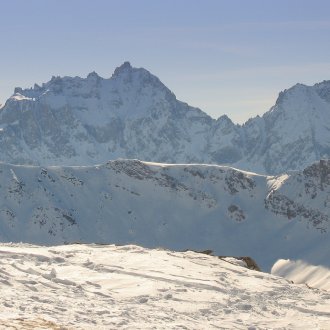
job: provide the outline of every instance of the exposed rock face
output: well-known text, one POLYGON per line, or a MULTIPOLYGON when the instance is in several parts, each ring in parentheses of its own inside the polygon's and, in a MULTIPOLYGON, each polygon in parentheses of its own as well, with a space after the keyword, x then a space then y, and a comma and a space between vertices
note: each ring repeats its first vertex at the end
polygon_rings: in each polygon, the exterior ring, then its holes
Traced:
POLYGON ((322 160, 308 167, 301 172, 294 173, 290 175, 290 180, 288 175, 278 176, 272 186, 265 200, 265 207, 275 213, 284 215, 289 219, 300 217, 306 219, 308 224, 324 232, 328 230, 330 219, 330 191, 328 190, 330 185, 330 160, 322 160), (319 204, 318 196, 322 196, 322 203, 319 204), (283 182, 279 187, 279 182, 283 182), (317 204, 320 207, 315 207, 317 204))
POLYGON ((15 93, 6 103, 0 111, 0 143, 1 161, 17 164, 54 165, 91 165, 105 162, 110 159, 125 158, 135 158, 143 160, 171 163, 197 163, 226 164, 261 173, 277 174, 296 169, 301 169, 321 158, 330 158, 330 81, 311 86, 297 85, 281 93, 274 107, 263 116, 251 119, 242 126, 234 124, 227 116, 222 116, 216 121, 200 110, 177 100, 174 94, 156 77, 144 69, 134 68, 126 61, 122 66, 118 67, 110 79, 101 78, 94 72, 89 74, 87 78, 55 77, 41 86, 36 85, 30 89, 15 88, 15 93))
POLYGON ((252 255, 263 269, 268 269, 278 258, 303 259, 311 262, 329 265, 330 217, 330 161, 321 161, 301 171, 279 176, 264 176, 215 165, 170 165, 147 163, 135 160, 118 160, 91 167, 37 167, 0 164, 0 241, 28 242, 42 244, 62 244, 66 242, 87 242, 128 244, 132 243, 150 247, 163 247, 179 250, 191 249, 198 250, 212 250, 217 255, 252 255))

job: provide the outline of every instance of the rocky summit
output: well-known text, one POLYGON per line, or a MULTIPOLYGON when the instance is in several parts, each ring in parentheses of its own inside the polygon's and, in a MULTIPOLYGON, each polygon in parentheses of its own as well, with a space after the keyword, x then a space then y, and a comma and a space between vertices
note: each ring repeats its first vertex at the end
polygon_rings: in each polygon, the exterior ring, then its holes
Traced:
POLYGON ((111 78, 105 79, 92 72, 85 79, 78 77, 54 77, 48 82, 30 89, 17 88, 0 110, 0 160, 11 164, 58 165, 93 165, 120 158, 130 158, 167 163, 196 163, 225 164, 251 171, 267 174, 277 174, 292 170, 301 169, 322 158, 330 158, 330 80, 311 86, 297 85, 280 93, 276 104, 261 117, 252 118, 243 125, 235 125, 226 115, 215 120, 199 109, 190 106, 176 99, 175 95, 156 77, 143 68, 133 68, 127 61, 115 70, 111 78))

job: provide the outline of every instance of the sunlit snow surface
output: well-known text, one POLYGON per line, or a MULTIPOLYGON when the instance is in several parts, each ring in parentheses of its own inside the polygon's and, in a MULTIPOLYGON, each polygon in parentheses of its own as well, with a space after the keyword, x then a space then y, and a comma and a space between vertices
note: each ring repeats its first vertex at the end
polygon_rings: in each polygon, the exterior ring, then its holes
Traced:
POLYGON ((314 329, 329 329, 330 315, 330 293, 322 290, 309 289, 304 285, 295 285, 282 278, 260 272, 252 271, 211 256, 190 252, 181 253, 162 250, 150 250, 135 246, 93 245, 72 245, 52 247, 43 247, 15 244, 0 244, 0 319, 1 329, 21 328, 28 329, 109 329, 314 329))
POLYGON ((282 276, 297 283, 305 283, 313 288, 317 288, 326 290, 330 291, 330 268, 322 266, 317 266, 311 265, 303 261, 299 260, 295 261, 291 260, 285 260, 281 259, 276 262, 271 269, 271 273, 280 276, 282 276))

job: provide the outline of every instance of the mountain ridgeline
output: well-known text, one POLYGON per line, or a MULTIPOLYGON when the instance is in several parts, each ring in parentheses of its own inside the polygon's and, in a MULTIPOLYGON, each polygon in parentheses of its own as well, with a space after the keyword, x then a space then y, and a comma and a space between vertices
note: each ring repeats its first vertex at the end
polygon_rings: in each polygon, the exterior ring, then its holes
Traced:
POLYGON ((277 174, 293 170, 301 169, 322 158, 330 158, 330 80, 311 86, 298 84, 280 94, 275 105, 261 117, 252 118, 243 125, 235 125, 226 115, 215 120, 199 109, 177 100, 174 94, 156 77, 143 68, 134 68, 126 61, 122 66, 117 68, 111 78, 103 79, 94 72, 89 74, 86 79, 75 77, 54 77, 48 82, 30 89, 16 88, 14 94, 0 110, 0 161, 14 164, 55 165, 93 165, 107 162, 112 159, 125 158, 166 163, 193 163, 224 164, 251 171, 267 174, 277 174))
POLYGON ((168 165, 142 162, 137 160, 115 160, 102 165, 86 167, 43 167, 0 164, 0 242, 27 242, 41 244, 61 244, 68 242, 110 243, 121 244, 136 244, 148 247, 162 247, 178 250, 192 249, 197 250, 211 249, 217 255, 252 255, 264 270, 268 270, 279 258, 302 259, 312 264, 321 264, 329 267, 330 213, 330 161, 320 161, 303 170, 276 176, 266 176, 215 165, 168 165))

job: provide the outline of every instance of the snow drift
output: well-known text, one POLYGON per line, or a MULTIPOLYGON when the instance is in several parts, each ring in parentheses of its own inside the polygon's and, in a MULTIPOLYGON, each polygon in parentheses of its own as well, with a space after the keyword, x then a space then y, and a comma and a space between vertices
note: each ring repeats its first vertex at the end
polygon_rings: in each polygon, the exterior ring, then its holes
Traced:
POLYGON ((272 274, 284 277, 296 283, 304 283, 311 287, 330 291, 330 269, 322 266, 311 265, 307 263, 300 260, 285 260, 281 259, 276 262, 272 268, 271 271, 272 274))

